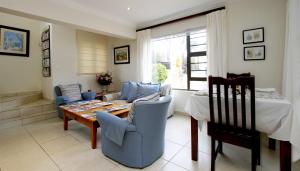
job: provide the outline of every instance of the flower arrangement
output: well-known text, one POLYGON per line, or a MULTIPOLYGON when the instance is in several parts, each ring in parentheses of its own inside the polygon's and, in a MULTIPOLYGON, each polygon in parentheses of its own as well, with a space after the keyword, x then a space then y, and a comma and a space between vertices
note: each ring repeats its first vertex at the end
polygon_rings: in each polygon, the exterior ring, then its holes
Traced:
POLYGON ((111 74, 107 72, 108 73, 104 73, 96 74, 96 78, 97 82, 101 85, 110 85, 112 82, 112 78, 111 74))

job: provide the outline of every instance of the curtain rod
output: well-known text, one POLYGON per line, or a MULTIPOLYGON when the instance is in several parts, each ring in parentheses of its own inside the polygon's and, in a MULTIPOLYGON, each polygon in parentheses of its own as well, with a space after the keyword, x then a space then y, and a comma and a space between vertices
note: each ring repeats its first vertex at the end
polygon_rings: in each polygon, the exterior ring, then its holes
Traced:
POLYGON ((158 24, 143 28, 139 29, 136 30, 136 32, 148 29, 150 29, 161 26, 177 22, 184 20, 190 19, 192 18, 201 16, 206 15, 208 14, 216 11, 225 9, 225 6, 224 6, 222 7, 221 7, 214 9, 206 11, 191 15, 180 18, 165 22, 158 24))

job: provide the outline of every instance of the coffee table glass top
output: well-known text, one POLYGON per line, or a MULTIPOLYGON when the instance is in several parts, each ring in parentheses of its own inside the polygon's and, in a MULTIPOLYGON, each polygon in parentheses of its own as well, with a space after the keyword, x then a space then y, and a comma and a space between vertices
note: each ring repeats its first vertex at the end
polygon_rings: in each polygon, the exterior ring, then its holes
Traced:
POLYGON ((59 106, 63 109, 74 114, 92 121, 96 121, 96 112, 99 111, 104 111, 110 113, 114 115, 120 115, 130 111, 131 104, 120 104, 109 102, 103 102, 99 100, 90 100, 92 101, 78 102, 74 103, 69 105, 59 106))

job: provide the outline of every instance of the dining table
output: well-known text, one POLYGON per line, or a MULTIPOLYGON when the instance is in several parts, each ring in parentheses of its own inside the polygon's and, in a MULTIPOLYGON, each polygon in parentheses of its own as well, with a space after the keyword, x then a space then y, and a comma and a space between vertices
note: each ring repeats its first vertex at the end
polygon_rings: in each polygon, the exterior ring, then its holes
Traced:
MULTIPOLYGON (((267 88, 263 89, 256 88, 255 92, 255 96, 256 128, 259 132, 266 133, 269 138, 277 140, 280 142, 280 171, 291 171, 291 153, 292 153, 290 140, 292 119, 292 104, 288 100, 278 93, 275 89, 271 88, 267 88)), ((209 121, 210 119, 208 90, 203 90, 195 93, 189 96, 188 100, 185 107, 185 112, 190 115, 191 121, 191 156, 192 160, 197 161, 198 159, 198 127, 201 130, 203 123, 209 121)), ((240 106, 240 100, 238 97, 238 106, 240 106)), ((247 103, 247 97, 246 100, 247 103)))

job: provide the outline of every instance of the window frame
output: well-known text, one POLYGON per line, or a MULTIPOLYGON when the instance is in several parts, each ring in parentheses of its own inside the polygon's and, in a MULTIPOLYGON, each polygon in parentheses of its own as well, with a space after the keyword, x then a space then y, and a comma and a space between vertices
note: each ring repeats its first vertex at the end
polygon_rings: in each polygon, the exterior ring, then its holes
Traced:
MULTIPOLYGON (((207 56, 207 51, 193 52, 191 52, 190 34, 187 34, 186 39, 187 37, 187 90, 191 90, 190 87, 190 81, 207 81, 207 77, 192 77, 191 74, 191 57, 200 56, 207 56)), ((206 70, 205 70, 206 72, 208 71, 206 70)))

